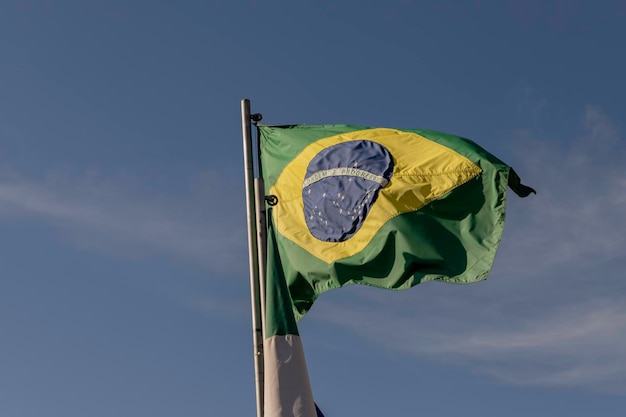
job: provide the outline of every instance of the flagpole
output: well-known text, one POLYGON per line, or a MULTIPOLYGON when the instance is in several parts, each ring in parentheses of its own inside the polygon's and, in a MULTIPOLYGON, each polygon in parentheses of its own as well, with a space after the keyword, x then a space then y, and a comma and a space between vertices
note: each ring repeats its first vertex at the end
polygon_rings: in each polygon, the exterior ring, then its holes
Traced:
POLYGON ((244 162, 248 235, 248 245, 250 276, 251 300, 255 377, 257 417, 263 417, 263 409, 264 389, 263 380, 264 376, 262 316, 260 287, 259 282, 259 250, 257 230, 257 223, 258 219, 255 207, 254 166, 252 144, 250 103, 249 99, 242 99, 241 104, 244 162))
POLYGON ((266 213, 266 203, 264 182, 262 178, 254 178, 254 186, 256 198, 257 241, 258 253, 258 272, 259 294, 261 313, 262 336, 264 337, 265 333, 265 292, 267 264, 267 236, 266 213))

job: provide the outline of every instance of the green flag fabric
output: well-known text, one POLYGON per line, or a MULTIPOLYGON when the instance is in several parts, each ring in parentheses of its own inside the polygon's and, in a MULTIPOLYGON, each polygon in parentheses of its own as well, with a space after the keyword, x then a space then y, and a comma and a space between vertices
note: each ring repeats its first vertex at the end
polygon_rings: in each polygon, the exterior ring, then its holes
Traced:
MULTIPOLYGON (((319 295, 328 290, 350 284, 360 284, 389 289, 405 289, 420 283, 434 280, 455 283, 471 283, 485 279, 490 270, 503 232, 507 185, 509 181, 510 167, 469 140, 436 131, 369 128, 346 125, 296 126, 259 126, 262 173, 267 193, 277 197, 277 204, 270 208, 268 222, 276 240, 273 266, 270 275, 275 274, 288 285, 296 319, 303 317, 319 295)), ((521 187, 535 191, 520 184, 516 173, 511 173, 521 187)))
POLYGON ((268 233, 268 276, 265 289, 266 296, 265 333, 263 352, 264 356, 264 417, 317 417, 316 409, 309 380, 304 351, 293 312, 291 299, 286 283, 274 269, 282 264, 276 257, 278 253, 276 246, 275 234, 270 226, 268 233))
POLYGON ((470 140, 437 131, 358 127, 349 125, 310 125, 262 126, 258 127, 260 147, 260 167, 269 205, 267 222, 268 242, 265 331, 265 417, 316 416, 301 343, 296 324, 309 310, 318 296, 329 290, 351 284, 359 284, 400 291, 426 281, 472 283, 485 279, 490 271, 503 232, 507 186, 523 197, 535 190, 523 185, 511 168, 470 140))

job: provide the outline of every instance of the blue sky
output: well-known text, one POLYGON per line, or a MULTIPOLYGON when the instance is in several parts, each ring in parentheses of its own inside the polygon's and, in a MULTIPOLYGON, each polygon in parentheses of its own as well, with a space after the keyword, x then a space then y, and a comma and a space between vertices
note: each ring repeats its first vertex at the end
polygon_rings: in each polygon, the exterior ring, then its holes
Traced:
POLYGON ((374 126, 436 129, 469 137, 515 167, 525 183, 538 189, 538 195, 522 200, 510 193, 506 230, 490 279, 467 287, 431 283, 398 293, 354 286, 324 294, 300 325, 316 400, 328 417, 397 415, 478 416, 623 416, 626 406, 626 259, 625 88, 626 3, 622 1, 527 0, 239 1, 3 0, 0 4, 0 306, 0 415, 14 417, 66 416, 254 416, 254 385, 247 263, 239 100, 248 97, 267 123, 345 123, 374 126))

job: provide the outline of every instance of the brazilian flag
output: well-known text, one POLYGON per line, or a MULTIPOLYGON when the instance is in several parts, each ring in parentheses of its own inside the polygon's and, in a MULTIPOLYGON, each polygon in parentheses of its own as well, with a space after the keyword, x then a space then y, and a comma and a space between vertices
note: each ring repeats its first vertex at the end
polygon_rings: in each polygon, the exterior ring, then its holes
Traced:
POLYGON ((264 417, 318 417, 322 415, 314 401, 303 349, 296 322, 305 315, 319 295, 328 290, 350 284, 360 284, 389 289, 406 289, 422 282, 435 280, 454 283, 470 283, 485 279, 490 270, 503 232, 507 185, 522 197, 535 191, 521 184, 519 178, 511 168, 469 140, 436 131, 371 128, 345 125, 295 126, 259 126, 261 169, 270 204, 267 222, 267 275, 265 296, 264 383, 264 417))
POLYGON ((507 184, 521 197, 535 191, 521 184, 519 178, 511 168, 470 140, 437 131, 359 127, 348 125, 311 125, 265 126, 259 128, 261 165, 266 191, 276 203, 268 210, 268 282, 276 279, 286 283, 296 319, 303 318, 318 296, 328 290, 350 284, 359 284, 395 290, 405 289, 426 281, 440 281, 452 283, 471 283, 485 279, 491 269, 504 226, 507 184))

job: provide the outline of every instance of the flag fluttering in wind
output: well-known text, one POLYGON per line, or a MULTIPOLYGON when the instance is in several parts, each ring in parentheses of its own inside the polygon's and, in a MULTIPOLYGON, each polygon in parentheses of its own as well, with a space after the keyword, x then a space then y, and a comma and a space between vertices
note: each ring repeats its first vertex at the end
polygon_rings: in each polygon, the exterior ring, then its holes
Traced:
POLYGON ((265 417, 315 417, 316 413, 296 322, 305 315, 319 295, 328 290, 351 284, 360 284, 389 289, 405 289, 426 281, 440 281, 454 283, 472 283, 485 279, 490 271, 503 232, 507 186, 523 197, 535 191, 521 184, 519 177, 510 167, 469 140, 437 131, 376 128, 341 125, 293 126, 259 126, 262 178, 273 205, 268 209, 265 339, 265 417))

